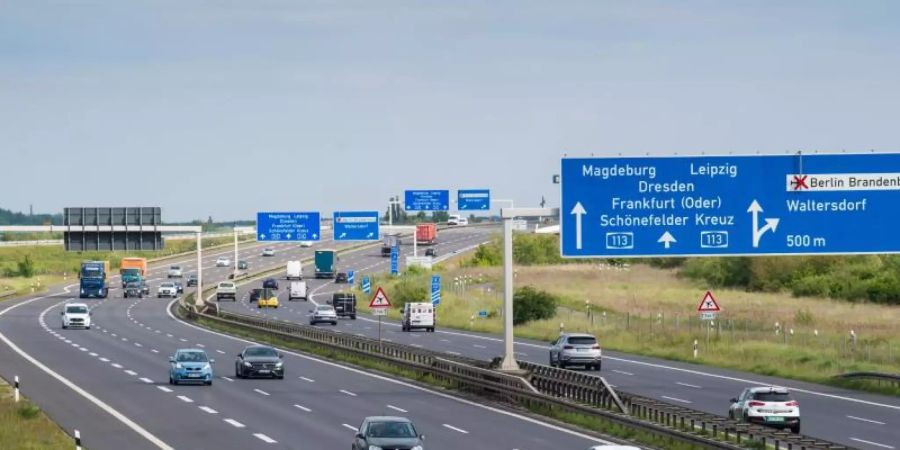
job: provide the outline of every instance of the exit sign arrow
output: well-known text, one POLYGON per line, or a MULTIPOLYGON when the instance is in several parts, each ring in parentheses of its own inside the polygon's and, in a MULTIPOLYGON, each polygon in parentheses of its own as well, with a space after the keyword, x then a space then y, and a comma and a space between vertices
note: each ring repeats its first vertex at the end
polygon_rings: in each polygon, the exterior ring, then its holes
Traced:
POLYGON ((586 214, 586 211, 580 202, 577 202, 573 209, 572 208, 571 214, 575 215, 576 221, 576 249, 582 249, 582 216, 586 214))
POLYGON ((672 243, 676 243, 677 241, 674 237, 669 231, 665 231, 663 235, 656 241, 663 244, 665 249, 669 249, 672 243))

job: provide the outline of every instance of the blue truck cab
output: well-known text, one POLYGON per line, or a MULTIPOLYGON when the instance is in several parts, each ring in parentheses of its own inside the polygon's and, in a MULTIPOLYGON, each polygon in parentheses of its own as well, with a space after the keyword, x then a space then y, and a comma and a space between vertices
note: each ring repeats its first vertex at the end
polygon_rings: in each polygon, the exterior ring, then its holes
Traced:
POLYGON ((105 261, 82 261, 79 275, 80 281, 79 283, 80 287, 79 298, 85 298, 96 297, 103 298, 107 298, 108 294, 107 276, 109 263, 105 261))

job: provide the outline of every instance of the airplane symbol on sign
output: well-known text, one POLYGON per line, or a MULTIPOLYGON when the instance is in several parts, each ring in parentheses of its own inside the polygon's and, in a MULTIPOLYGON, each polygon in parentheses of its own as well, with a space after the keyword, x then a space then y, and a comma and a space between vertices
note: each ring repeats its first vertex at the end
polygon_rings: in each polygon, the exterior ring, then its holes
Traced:
POLYGON ((807 184, 808 175, 794 175, 792 180, 791 185, 795 191, 805 189, 809 189, 809 186, 807 184))

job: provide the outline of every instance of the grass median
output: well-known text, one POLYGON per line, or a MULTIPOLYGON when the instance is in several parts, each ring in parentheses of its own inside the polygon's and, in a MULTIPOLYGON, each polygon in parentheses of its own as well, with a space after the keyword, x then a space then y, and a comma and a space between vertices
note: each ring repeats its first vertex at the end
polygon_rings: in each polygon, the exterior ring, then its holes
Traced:
POLYGON ((0 449, 33 450, 50 450, 74 448, 74 440, 68 435, 56 424, 37 406, 32 403, 26 398, 22 397, 19 403, 14 402, 12 387, 0 380, 0 449))
MULTIPOLYGON (((516 268, 516 287, 529 286, 551 293, 559 299, 555 317, 516 326, 516 336, 549 342, 562 331, 596 333, 605 349, 689 362, 900 396, 900 388, 875 383, 834 379, 835 375, 859 371, 900 373, 900 335, 895 331, 900 319, 900 307, 816 298, 795 298, 785 293, 752 293, 721 288, 714 292, 723 309, 716 322, 703 322, 697 317, 696 308, 706 289, 676 276, 674 272, 641 265, 627 267, 602 264, 566 264, 546 266, 521 266, 516 268), (695 360, 692 353, 694 339, 699 345, 699 355, 695 360)), ((444 263, 434 271, 443 275, 442 301, 438 313, 439 326, 497 334, 502 333, 502 286, 501 269, 497 267, 479 268, 464 267, 457 260, 444 263), (479 317, 482 310, 488 314, 486 318, 479 317)), ((376 284, 382 285, 396 305, 401 303, 393 294, 407 290, 402 284, 420 286, 423 291, 430 287, 431 273, 419 273, 396 278, 379 277, 376 284)), ((388 316, 398 319, 400 310, 394 309, 388 316)))

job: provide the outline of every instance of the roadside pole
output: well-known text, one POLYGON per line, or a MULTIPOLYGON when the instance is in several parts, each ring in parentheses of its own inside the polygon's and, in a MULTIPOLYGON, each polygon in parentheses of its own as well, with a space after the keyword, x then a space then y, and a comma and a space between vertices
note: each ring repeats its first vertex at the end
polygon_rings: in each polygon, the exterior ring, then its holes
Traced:
POLYGON ((513 264, 513 219, 517 217, 523 218, 532 217, 559 216, 559 208, 503 208, 500 213, 504 223, 504 235, 503 239, 504 245, 503 267, 504 281, 504 344, 505 350, 500 369, 504 371, 515 371, 520 370, 514 354, 514 339, 513 306, 514 288, 513 281, 514 277, 513 264))
POLYGON ((234 229, 234 251, 233 270, 233 274, 236 276, 239 269, 238 266, 238 253, 239 255, 238 246, 238 229, 236 226, 234 229))
POLYGON ((196 235, 197 237, 197 287, 195 299, 195 305, 201 308, 204 304, 204 300, 202 297, 202 231, 198 231, 196 235))

